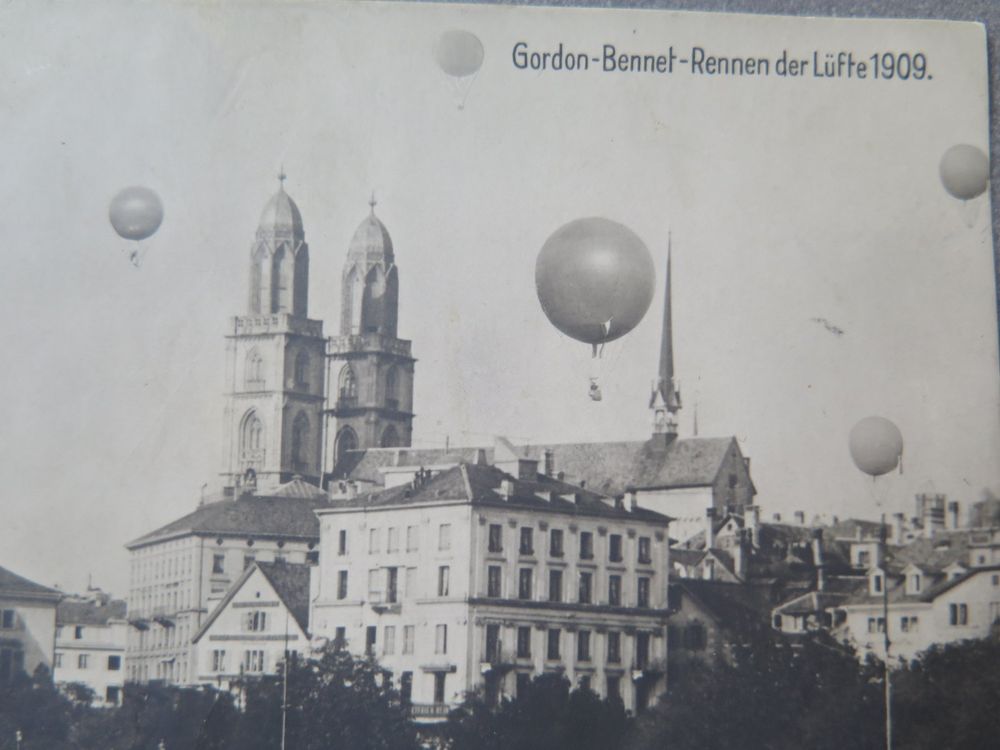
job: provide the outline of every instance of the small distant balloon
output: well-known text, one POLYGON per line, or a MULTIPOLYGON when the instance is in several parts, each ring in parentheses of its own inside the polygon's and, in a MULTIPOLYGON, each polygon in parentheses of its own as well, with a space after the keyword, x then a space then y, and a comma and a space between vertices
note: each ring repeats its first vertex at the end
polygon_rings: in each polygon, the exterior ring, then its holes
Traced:
POLYGON ((940 178, 947 192, 956 198, 965 201, 976 198, 987 189, 990 173, 989 159, 983 151, 974 145, 960 144, 951 147, 944 153, 939 166, 940 178))
POLYGON ((480 39, 470 32, 462 30, 450 30, 445 32, 439 37, 435 49, 435 57, 442 70, 448 75, 460 78, 470 76, 476 73, 481 66, 484 58, 484 49, 480 39))
POLYGON ((458 109, 462 111, 476 76, 481 68, 484 58, 484 49, 480 40, 473 33, 463 30, 450 30, 443 33, 437 41, 434 51, 434 57, 442 71, 448 76, 455 93, 458 109))
POLYGON ((122 190, 112 199, 109 209, 109 219, 114 229, 122 238, 135 241, 146 239, 155 233, 161 224, 164 216, 163 204, 156 192, 144 186, 132 186, 122 190))
POLYGON ((628 227, 605 218, 589 217, 571 221, 557 230, 546 240, 536 260, 536 291, 544 313, 556 328, 570 337, 597 347, 627 334, 642 320, 650 305, 654 294, 655 268, 651 255, 642 240, 628 227))
POLYGON ((901 461, 903 449, 903 439, 898 427, 890 420, 877 416, 869 416, 859 421, 852 429, 849 436, 849 448, 851 456, 858 469, 874 478, 889 473, 898 467, 901 461))

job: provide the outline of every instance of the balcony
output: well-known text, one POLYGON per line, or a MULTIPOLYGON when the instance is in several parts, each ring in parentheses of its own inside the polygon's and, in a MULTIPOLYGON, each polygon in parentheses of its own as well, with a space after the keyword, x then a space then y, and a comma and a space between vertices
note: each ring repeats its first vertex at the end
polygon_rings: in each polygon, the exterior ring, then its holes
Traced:
POLYGON ((636 682, 647 680, 655 681, 666 673, 666 663, 660 659, 655 659, 643 662, 639 660, 632 666, 631 673, 632 680, 636 682))
POLYGON ((245 449, 240 452, 240 467, 243 472, 249 468, 258 468, 264 465, 266 454, 266 449, 245 449))
POLYGON ((500 675, 510 671, 515 667, 516 658, 513 654, 504 650, 498 644, 495 646, 488 646, 486 650, 486 654, 480 663, 480 672, 484 675, 500 675))
POLYGON ((381 591, 370 591, 368 595, 368 601, 374 611, 379 614, 392 613, 399 613, 401 610, 401 604, 398 600, 397 592, 394 589, 387 592, 381 591))

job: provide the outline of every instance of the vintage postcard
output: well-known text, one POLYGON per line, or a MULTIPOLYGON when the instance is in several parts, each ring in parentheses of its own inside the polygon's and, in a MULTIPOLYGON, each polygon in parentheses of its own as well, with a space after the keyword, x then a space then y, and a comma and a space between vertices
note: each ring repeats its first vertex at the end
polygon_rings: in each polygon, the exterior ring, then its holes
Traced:
POLYGON ((962 666, 1000 657, 1000 373, 990 183, 986 28, 976 23, 389 2, 99 2, 4 2, 0 8, 0 131, 3 261, 3 516, 0 537, 0 748, 375 747, 561 747, 975 747, 994 730, 960 708, 1000 703, 995 676, 977 683, 962 666), (921 706, 946 697, 955 703, 935 725, 921 706), (733 717, 737 688, 760 698, 733 717))

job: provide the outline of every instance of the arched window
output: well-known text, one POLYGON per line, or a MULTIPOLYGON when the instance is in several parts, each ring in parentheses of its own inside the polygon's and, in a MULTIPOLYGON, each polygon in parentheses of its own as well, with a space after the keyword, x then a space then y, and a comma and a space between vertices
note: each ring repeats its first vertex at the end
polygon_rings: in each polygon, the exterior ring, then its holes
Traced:
POLYGON ((399 409, 398 383, 398 369, 394 366, 387 371, 385 383, 386 401, 387 408, 392 409, 399 409))
POLYGON ((241 446, 243 454, 244 466, 252 466, 263 460, 264 439, 263 432, 263 424, 255 411, 251 410, 243 418, 240 431, 241 439, 241 446))
POLYGON ((288 248, 282 243, 275 252, 272 263, 272 308, 270 312, 276 313, 283 312, 293 313, 292 297, 294 286, 294 272, 295 258, 288 248))
POLYGON ((399 447, 401 444, 398 432, 394 425, 388 425, 382 434, 380 445, 385 448, 399 447))
POLYGON ((255 390, 261 390, 265 387, 264 370, 264 361, 257 349, 252 349, 247 355, 245 363, 245 384, 248 389, 255 390))
POLYGON ((251 314, 259 314, 262 312, 263 270, 262 266, 265 261, 266 252, 262 247, 258 246, 252 257, 250 273, 250 296, 249 305, 251 314))
POLYGON ((338 467, 348 451, 356 450, 358 446, 358 438, 354 430, 349 427, 345 427, 337 435, 335 447, 336 463, 338 467))
POLYGON ((346 364, 342 369, 339 378, 339 400, 347 402, 354 402, 357 398, 357 380, 351 366, 346 364))
POLYGON ((293 471, 305 471, 309 466, 308 456, 310 447, 309 434, 310 423, 308 418, 304 412, 300 412, 293 421, 291 443, 291 459, 293 471))
POLYGON ((310 362, 308 354, 302 350, 296 355, 294 370, 294 377, 296 386, 302 389, 308 390, 309 384, 309 366, 310 362))

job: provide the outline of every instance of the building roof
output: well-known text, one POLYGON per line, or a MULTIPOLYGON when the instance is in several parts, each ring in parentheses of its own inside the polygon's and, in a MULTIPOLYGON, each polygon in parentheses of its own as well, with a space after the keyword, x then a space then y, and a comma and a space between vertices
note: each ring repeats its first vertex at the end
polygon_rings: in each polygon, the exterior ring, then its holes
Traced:
POLYGON ((968 565, 969 556, 969 544, 971 532, 967 530, 957 530, 953 531, 936 531, 932 538, 919 538, 906 545, 893 548, 890 557, 890 568, 900 570, 910 563, 915 563, 927 572, 939 572, 956 562, 968 565))
POLYGON ((748 626, 761 626, 769 619, 770 605, 764 591, 757 587, 744 584, 698 579, 678 579, 669 585, 691 597, 706 609, 722 627, 733 629, 742 629, 748 626))
POLYGON ((127 544, 126 548, 131 549, 172 538, 192 534, 204 536, 211 535, 229 536, 233 535, 318 541, 319 527, 314 511, 328 503, 325 494, 312 497, 244 495, 234 500, 226 500, 202 505, 194 511, 127 544))
POLYGON ((246 568, 234 582, 192 638, 192 643, 197 643, 208 630, 254 573, 259 570, 274 589, 279 599, 291 615, 304 634, 308 632, 309 590, 309 565, 281 562, 268 563, 256 562, 246 568))
POLYGON ((289 234, 295 239, 304 239, 304 231, 302 217, 296 204, 282 188, 269 199, 262 212, 258 226, 258 232, 264 232, 268 234, 289 234))
POLYGON ((582 516, 595 516, 642 520, 664 525, 670 520, 667 516, 643 508, 627 509, 624 505, 590 490, 566 483, 542 474, 537 474, 534 480, 517 479, 494 466, 464 463, 443 471, 424 480, 352 497, 331 501, 331 508, 372 508, 440 502, 467 502, 477 505, 495 505, 515 508, 544 510, 582 516), (505 498, 502 493, 502 485, 505 481, 510 483, 510 495, 505 498))
POLYGON ((127 612, 127 606, 125 600, 111 600, 105 602, 72 598, 66 598, 58 604, 56 614, 56 625, 106 625, 112 620, 125 620, 127 612))
MULTIPOLYGON (((542 461, 547 451, 551 453, 555 473, 569 483, 580 485, 606 495, 621 495, 629 489, 663 489, 713 486, 727 453, 736 443, 733 437, 678 438, 668 442, 661 437, 643 441, 625 441, 590 443, 571 443, 523 446, 516 449, 526 458, 542 461)), ((349 452, 334 469, 333 478, 380 484, 383 480, 379 469, 400 466, 438 466, 463 462, 474 463, 479 459, 486 463, 495 462, 494 449, 470 447, 449 449, 372 449, 349 452)))
POLYGON ((0 597, 33 598, 58 600, 64 595, 56 590, 36 583, 14 573, 6 568, 0 567, 0 597))
MULTIPOLYGON (((905 576, 888 575, 888 597, 890 604, 902 602, 932 602, 941 595, 955 587, 984 572, 995 573, 1000 571, 1000 565, 973 568, 957 576, 949 576, 943 573, 927 573, 923 576, 925 580, 919 593, 911 594, 906 593, 905 576)), ((884 602, 882 593, 871 595, 866 577, 864 586, 858 588, 844 600, 843 605, 880 605, 884 602)))
POLYGON ((349 256, 359 256, 371 261, 382 261, 388 264, 394 262, 394 252, 391 238, 385 226, 375 215, 373 205, 371 213, 360 223, 350 242, 349 249, 349 256))

